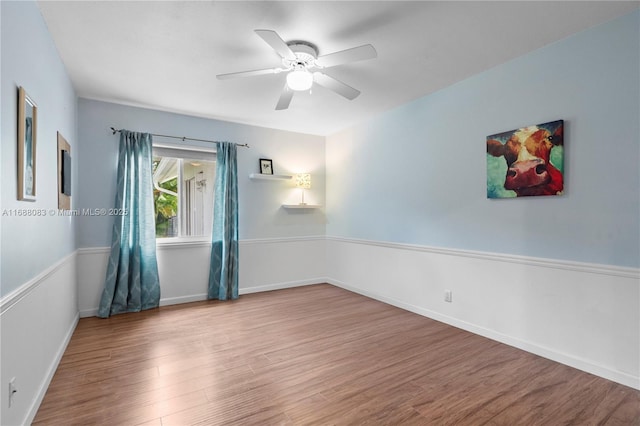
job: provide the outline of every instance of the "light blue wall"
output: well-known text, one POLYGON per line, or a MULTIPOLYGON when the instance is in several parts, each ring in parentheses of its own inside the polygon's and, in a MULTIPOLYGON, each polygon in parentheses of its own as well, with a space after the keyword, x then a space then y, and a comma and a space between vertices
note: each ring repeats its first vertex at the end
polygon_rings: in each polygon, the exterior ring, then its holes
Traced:
POLYGON ((639 173, 640 153, 640 12, 631 14, 573 36, 388 112, 359 126, 327 138, 327 173, 328 235, 366 239, 635 267, 640 266, 640 177, 639 173), (565 119, 565 195, 558 197, 526 197, 518 199, 490 200, 486 198, 486 135, 558 119, 565 119))
POLYGON ((72 199, 74 203, 77 185, 77 171, 76 106, 75 92, 36 3, 32 1, 1 1, 0 5, 1 11, 1 74, 2 172, 1 193, 2 222, 1 233, 1 274, 0 295, 4 296, 27 282, 75 250, 74 218, 49 215, 49 209, 57 209, 57 131, 61 133, 71 145, 73 166, 72 199), (22 85, 38 107, 36 166, 36 202, 17 201, 17 89, 22 85), (45 217, 15 216, 16 211, 33 212, 37 210, 47 212, 45 217))
MULTIPOLYGON (((309 201, 324 205, 325 165, 325 138, 321 137, 214 120, 85 99, 78 101, 79 115, 78 133, 81 144, 80 149, 78 209, 111 208, 115 198, 116 167, 119 135, 113 135, 109 127, 113 127, 152 133, 250 144, 250 149, 238 148, 238 175, 240 214, 239 221, 240 239, 325 235, 325 217, 321 211, 304 213, 290 212, 282 208, 280 204, 299 202, 299 194, 291 181, 251 181, 248 174, 258 172, 258 158, 271 158, 276 174, 285 174, 307 172, 312 173, 313 187, 308 193, 309 201)), ((78 218, 78 248, 110 246, 112 217, 82 216, 78 218)), ((180 143, 182 141, 155 137, 154 143, 180 143)), ((191 143, 212 148, 212 143, 191 143)))

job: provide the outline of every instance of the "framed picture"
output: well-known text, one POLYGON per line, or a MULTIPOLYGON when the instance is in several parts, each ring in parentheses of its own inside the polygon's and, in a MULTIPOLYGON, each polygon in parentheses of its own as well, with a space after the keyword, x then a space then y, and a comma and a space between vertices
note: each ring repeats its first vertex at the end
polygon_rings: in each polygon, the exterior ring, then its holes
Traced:
POLYGON ((273 171, 272 160, 270 159, 260 159, 259 161, 260 169, 260 173, 262 174, 273 175, 273 171))
POLYGON ((37 106, 21 86, 18 91, 18 173, 18 200, 35 201, 36 197, 36 150, 37 128, 37 106))
POLYGON ((487 198, 513 198, 527 196, 537 196, 562 195, 564 191, 563 177, 564 169, 564 120, 557 120, 490 135, 486 139, 487 179, 487 198))
POLYGON ((71 153, 70 146, 63 136, 58 131, 57 135, 58 153, 58 209, 66 210, 70 210, 71 206, 71 153))

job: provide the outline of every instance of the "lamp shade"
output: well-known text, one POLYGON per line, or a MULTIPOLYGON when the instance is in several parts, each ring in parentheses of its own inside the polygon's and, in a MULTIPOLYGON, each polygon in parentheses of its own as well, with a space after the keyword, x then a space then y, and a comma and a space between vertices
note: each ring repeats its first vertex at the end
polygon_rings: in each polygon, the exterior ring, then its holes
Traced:
POLYGON ((311 175, 309 174, 304 173, 302 174, 298 174, 295 176, 296 182, 296 186, 297 188, 310 189, 311 187, 311 175))
POLYGON ((295 91, 304 91, 308 90, 312 87, 313 81, 313 75, 305 69, 296 69, 288 73, 286 78, 287 84, 289 88, 295 91))

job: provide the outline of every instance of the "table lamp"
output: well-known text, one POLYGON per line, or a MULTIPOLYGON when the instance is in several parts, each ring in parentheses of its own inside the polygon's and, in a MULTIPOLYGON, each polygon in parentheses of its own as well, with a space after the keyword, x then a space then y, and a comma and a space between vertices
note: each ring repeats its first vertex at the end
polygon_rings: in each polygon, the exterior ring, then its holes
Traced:
POLYGON ((310 189, 311 187, 311 175, 307 173, 301 173, 303 174, 298 174, 295 176, 296 180, 296 186, 297 188, 301 188, 302 192, 302 200, 300 204, 301 205, 307 205, 304 201, 304 190, 306 189, 310 189))

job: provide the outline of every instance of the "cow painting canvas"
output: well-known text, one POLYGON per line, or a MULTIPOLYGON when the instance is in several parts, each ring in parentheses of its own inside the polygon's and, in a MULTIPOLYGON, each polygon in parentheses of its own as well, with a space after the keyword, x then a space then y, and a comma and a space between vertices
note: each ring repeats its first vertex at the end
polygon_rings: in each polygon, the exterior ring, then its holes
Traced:
POLYGON ((488 136, 486 140, 487 174, 487 198, 507 198, 527 196, 561 195, 564 189, 563 176, 564 157, 563 120, 558 120, 505 132, 488 136))

